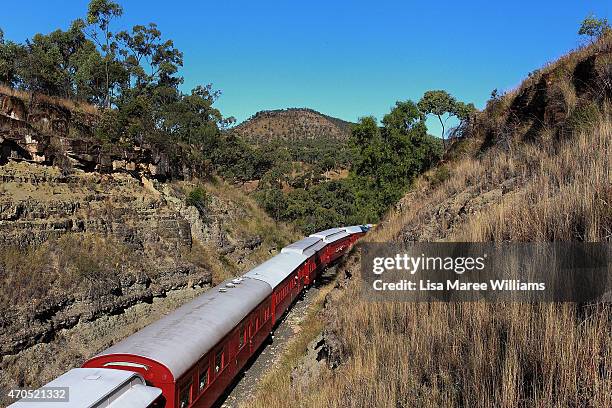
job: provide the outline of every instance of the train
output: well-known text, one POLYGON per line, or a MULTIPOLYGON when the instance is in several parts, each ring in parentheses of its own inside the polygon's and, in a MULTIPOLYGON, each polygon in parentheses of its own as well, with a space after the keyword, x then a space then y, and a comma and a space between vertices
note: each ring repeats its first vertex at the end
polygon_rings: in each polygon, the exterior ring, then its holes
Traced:
POLYGON ((333 228, 313 234, 285 247, 275 256, 239 277, 226 280, 167 315, 84 362, 81 368, 72 369, 39 389, 45 391, 65 390, 68 401, 38 398, 33 394, 11 405, 10 408, 100 408, 104 407, 117 408, 208 408, 215 404, 271 335, 276 326, 301 294, 314 283, 320 272, 350 250, 354 243, 372 228, 372 224, 333 228))

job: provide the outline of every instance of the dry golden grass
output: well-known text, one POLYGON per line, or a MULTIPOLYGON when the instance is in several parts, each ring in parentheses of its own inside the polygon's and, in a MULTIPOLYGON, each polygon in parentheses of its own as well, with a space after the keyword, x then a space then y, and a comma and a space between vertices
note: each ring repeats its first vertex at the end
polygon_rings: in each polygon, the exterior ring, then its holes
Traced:
MULTIPOLYGON (((522 190, 497 205, 471 218, 470 222, 451 239, 461 241, 569 241, 574 240, 592 242, 612 240, 612 202, 612 119, 600 123, 592 132, 583 131, 574 139, 562 145, 557 152, 540 154, 534 151, 532 157, 538 157, 540 162, 526 163, 536 169, 523 168, 522 171, 531 176, 522 190)), ((505 163, 511 159, 506 157, 505 163)))
MULTIPOLYGON (((611 305, 459 303, 371 303, 360 295, 359 267, 353 262, 353 278, 346 289, 327 305, 327 331, 338 340, 345 363, 335 370, 326 369, 305 389, 290 387, 287 367, 265 381, 256 399, 248 404, 257 407, 429 407, 452 406, 479 407, 610 407, 612 403, 612 311, 611 305)), ((465 159, 452 166, 453 176, 432 190, 424 177, 408 206, 413 210, 403 214, 391 214, 389 220, 367 239, 374 241, 396 240, 405 223, 415 222, 440 200, 460 193, 467 188, 495 184, 509 178, 520 178, 522 187, 472 217, 443 239, 483 241, 516 240, 609 240, 612 223, 611 199, 612 118, 607 118, 591 133, 584 132, 555 148, 551 145, 535 147, 527 145, 509 152, 495 152, 480 159, 465 159)), ((300 360, 293 355, 289 360, 295 366, 300 360)))
POLYGON ((334 372, 326 372, 311 389, 291 406, 361 407, 458 406, 508 406, 589 406, 608 407, 612 402, 610 378, 605 375, 612 370, 612 347, 610 343, 610 306, 594 307, 589 313, 589 319, 585 321, 573 305, 542 305, 466 303, 462 304, 384 304, 367 302, 359 297, 357 285, 352 285, 347 294, 335 306, 351 313, 340 312, 334 328, 342 342, 347 363, 334 372))
MULTIPOLYGON (((570 303, 375 303, 362 298, 359 266, 354 262, 350 268, 353 278, 329 299, 325 308, 326 337, 331 340, 343 363, 337 369, 326 369, 310 380, 310 385, 305 389, 280 383, 279 391, 265 384, 251 406, 260 407, 594 407, 612 407, 612 307, 608 304, 583 305, 570 303)), ((367 239, 376 242, 403 240, 495 241, 612 241, 612 114, 609 107, 602 106, 596 124, 582 127, 570 136, 544 127, 530 143, 521 140, 522 129, 515 129, 516 138, 479 152, 475 145, 468 148, 468 154, 445 163, 445 170, 434 169, 417 180, 414 188, 367 239)), ((561 59, 558 64, 571 65, 601 48, 612 46, 610 37, 561 59)), ((571 110, 579 103, 568 79, 558 83, 567 111, 571 110)), ((502 98, 502 112, 512 103, 511 95, 502 98)), ((538 78, 530 78, 522 87, 538 82, 538 78)), ((550 66, 541 71, 559 68, 550 66)))
POLYGON ((126 247, 112 239, 95 234, 86 233, 84 234, 67 234, 55 240, 51 240, 36 247, 22 248, 6 246, 0 249, 0 310, 8 310, 12 306, 27 304, 36 305, 48 296, 61 292, 75 293, 82 284, 91 289, 91 285, 102 286, 109 281, 115 281, 119 279, 115 271, 120 264, 126 267, 137 262, 126 247))
POLYGON ((94 115, 98 115, 101 111, 96 106, 88 103, 74 100, 50 96, 38 93, 33 94, 25 91, 15 89, 2 84, 0 84, 0 93, 18 98, 22 100, 26 103, 30 103, 34 97, 35 102, 41 102, 62 107, 72 112, 81 112, 94 115))

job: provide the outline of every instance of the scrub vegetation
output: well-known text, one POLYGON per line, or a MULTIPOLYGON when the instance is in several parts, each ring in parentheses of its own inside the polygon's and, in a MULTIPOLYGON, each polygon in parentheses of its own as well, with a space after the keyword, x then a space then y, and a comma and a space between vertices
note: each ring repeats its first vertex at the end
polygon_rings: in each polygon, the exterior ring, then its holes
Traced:
MULTIPOLYGON (((318 318, 325 320, 324 336, 328 363, 315 375, 276 389, 264 385, 249 407, 328 407, 551 406, 612 407, 612 310, 609 303, 579 304, 575 303, 505 304, 472 302, 462 303, 375 303, 362 298, 358 253, 353 253, 318 318)), ((411 190, 366 239, 376 242, 395 241, 598 241, 609 242, 612 238, 612 113, 609 102, 612 95, 612 36, 604 29, 598 39, 532 74, 520 87, 501 96, 495 91, 485 110, 460 130, 462 138, 453 142, 445 157, 445 163, 420 176, 411 190)))
POLYGON ((440 140, 428 135, 424 115, 414 102, 408 100, 397 103, 382 120, 382 127, 374 117, 365 117, 351 127, 350 147, 352 155, 352 162, 346 178, 308 185, 303 188, 285 189, 288 171, 281 167, 287 160, 281 161, 262 177, 255 195, 259 202, 275 219, 294 222, 305 234, 335 226, 375 222, 381 218, 385 211, 403 195, 417 176, 439 161, 444 149, 440 140))
MULTIPOLYGON (((27 101, 48 102, 74 112, 93 114, 91 134, 69 136, 83 138, 84 145, 97 147, 91 151, 114 151, 119 158, 127 151, 139 151, 144 147, 164 154, 173 165, 203 179, 218 176, 232 183, 256 183, 254 198, 276 221, 293 222, 306 234, 338 225, 374 222, 405 193, 414 178, 439 160, 443 149, 439 139, 428 135, 424 122, 426 115, 455 115, 465 122, 474 108, 456 100, 443 90, 427 93, 419 105, 409 101, 399 102, 380 122, 368 116, 353 124, 306 109, 261 112, 233 129, 234 118, 224 116, 213 106, 222 93, 209 85, 197 85, 189 92, 181 91, 183 54, 155 23, 121 27, 122 5, 110 0, 91 0, 83 18, 73 21, 69 29, 37 34, 22 44, 5 39, 0 27, 0 91, 27 101)), ((53 140, 53 162, 69 173, 72 168, 59 140, 53 140)))

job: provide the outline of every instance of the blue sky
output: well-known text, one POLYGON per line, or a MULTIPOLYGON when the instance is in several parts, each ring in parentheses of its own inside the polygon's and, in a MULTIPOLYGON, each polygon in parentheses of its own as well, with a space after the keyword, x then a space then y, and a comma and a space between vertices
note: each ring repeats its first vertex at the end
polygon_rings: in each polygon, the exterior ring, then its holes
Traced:
MULTIPOLYGON (((449 1, 319 1, 198 1, 122 0, 125 15, 114 24, 120 29, 155 21, 166 37, 173 39, 185 56, 183 89, 187 91, 197 84, 213 83, 223 94, 217 105, 224 114, 242 120, 259 110, 292 107, 309 107, 352 122, 365 115, 383 116, 397 100, 418 99, 427 89, 446 89, 459 99, 483 106, 494 87, 502 90, 514 87, 530 72, 581 44, 576 32, 581 21, 589 12, 612 19, 612 1, 577 0, 449 1)), ((71 20, 84 15, 88 1, 84 0, 27 1, 3 3, 0 25, 8 39, 22 41, 38 32, 48 32, 56 28, 67 28, 71 20)), ((433 121, 428 121, 434 134, 440 130, 433 121)))

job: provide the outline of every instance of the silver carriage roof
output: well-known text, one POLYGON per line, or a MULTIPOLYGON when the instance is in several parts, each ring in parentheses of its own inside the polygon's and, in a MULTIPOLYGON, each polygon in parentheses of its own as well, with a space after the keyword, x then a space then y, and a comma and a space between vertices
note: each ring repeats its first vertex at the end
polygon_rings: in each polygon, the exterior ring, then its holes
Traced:
POLYGON ((371 224, 365 224, 363 225, 359 225, 344 227, 344 229, 348 232, 352 234, 357 233, 361 233, 366 232, 371 228, 371 224))
POLYGON ((102 406, 114 408, 124 408, 138 406, 145 407, 152 403, 161 393, 161 389, 147 386, 141 376, 135 372, 122 370, 93 368, 77 368, 69 371, 44 386, 45 387, 68 387, 68 401, 64 402, 57 401, 17 402, 9 407, 14 408, 87 408, 103 404, 102 406), (133 405, 130 401, 139 401, 142 405, 133 405), (131 384, 130 388, 123 388, 127 384, 131 384))
POLYGON ((331 243, 347 237, 351 234, 347 232, 345 228, 332 228, 330 229, 315 233, 310 235, 310 237, 320 238, 326 243, 331 243))
POLYGON ((267 283, 274 289, 291 274, 296 269, 308 259, 308 257, 297 253, 280 253, 248 272, 243 276, 248 278, 257 279, 267 283))
POLYGON ((132 386, 129 391, 124 393, 106 407, 111 408, 123 408, 148 407, 155 399, 151 400, 152 390, 157 390, 160 392, 155 395, 156 399, 161 394, 161 389, 144 385, 137 384, 132 386))
POLYGON ((128 354, 142 356, 162 364, 168 368, 176 379, 180 378, 191 366, 207 353, 247 316, 250 312, 270 295, 272 291, 270 285, 260 280, 245 278, 227 280, 171 313, 97 355, 128 354))
POLYGON ((315 252, 325 247, 325 243, 319 238, 310 236, 302 239, 283 248, 282 247, 281 253, 294 253, 302 255, 309 257, 315 254, 315 252))

